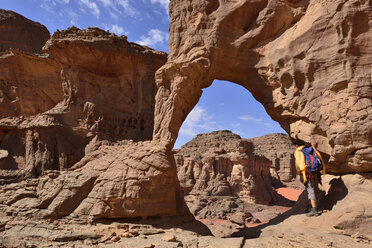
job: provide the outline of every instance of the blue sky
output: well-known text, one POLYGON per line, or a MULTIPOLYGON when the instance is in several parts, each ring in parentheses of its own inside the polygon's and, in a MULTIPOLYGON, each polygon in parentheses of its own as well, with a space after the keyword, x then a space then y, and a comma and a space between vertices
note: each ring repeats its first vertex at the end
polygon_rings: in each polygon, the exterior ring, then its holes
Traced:
MULTIPOLYGON (((0 0, 0 8, 12 10, 32 20, 39 22, 47 27, 52 35, 57 29, 62 30, 74 25, 80 28, 97 27, 107 30, 118 35, 126 35, 130 41, 145 45, 168 53, 168 28, 169 24, 168 7, 169 0, 0 0)), ((261 104, 257 102, 247 90, 238 85, 228 82, 216 80, 211 86, 205 90, 198 104, 188 116, 181 128, 175 147, 179 147, 193 138, 195 134, 227 129, 232 131, 244 138, 250 138, 277 132, 286 132, 268 116, 261 104)))

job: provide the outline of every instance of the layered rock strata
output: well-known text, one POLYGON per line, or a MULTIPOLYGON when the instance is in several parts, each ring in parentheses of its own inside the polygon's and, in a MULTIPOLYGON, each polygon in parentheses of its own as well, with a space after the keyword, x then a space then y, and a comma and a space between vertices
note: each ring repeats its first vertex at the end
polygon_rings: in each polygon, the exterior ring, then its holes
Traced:
POLYGON ((210 86, 214 79, 227 80, 241 85, 251 92, 256 99, 263 104, 268 114, 284 128, 291 136, 309 142, 312 137, 316 139, 327 163, 329 172, 342 173, 372 171, 372 121, 371 44, 371 31, 372 7, 370 1, 351 0, 319 1, 308 0, 278 1, 274 0, 240 1, 197 0, 193 1, 171 0, 169 5, 171 21, 170 26, 169 55, 167 64, 157 71, 156 80, 159 88, 156 98, 154 137, 172 147, 176 139, 182 123, 201 97, 203 88, 210 86))
POLYGON ((19 183, 8 184, 0 187, 0 204, 6 205, 23 209, 47 209, 46 215, 53 218, 72 214, 76 216, 87 215, 97 218, 128 218, 154 216, 171 216, 188 213, 184 204, 176 174, 176 170, 172 162, 172 154, 167 152, 166 148, 150 141, 142 142, 123 141, 114 145, 104 145, 87 155, 69 171, 48 170, 40 177, 36 179, 26 179, 19 183))
POLYGON ((0 58, 0 118, 0 148, 8 152, 6 162, 0 163, 1 169, 17 169, 24 170, 34 175, 41 175, 44 170, 56 170, 69 168, 102 142, 126 139, 141 140, 150 140, 153 132, 154 100, 156 89, 154 82, 154 71, 165 62, 166 54, 128 42, 124 36, 119 37, 99 29, 81 30, 73 27, 65 31, 56 32, 44 47, 44 54, 26 54, 15 50, 4 52, 0 58))
POLYGON ((18 49, 24 51, 31 53, 42 53, 42 48, 47 40, 50 38, 50 34, 47 28, 39 23, 30 20, 12 11, 0 9, 0 31, 1 35, 0 42, 0 52, 4 51, 10 48, 18 49))
MULTIPOLYGON (((236 219, 238 215, 241 220, 238 224, 245 226, 245 222, 260 222, 251 215, 264 210, 259 206, 273 204, 291 207, 293 203, 277 194, 273 189, 275 184, 282 185, 279 174, 285 179, 284 183, 295 179, 293 172, 295 168, 289 136, 282 134, 274 134, 252 139, 245 139, 227 130, 198 135, 179 149, 174 150, 174 154, 177 165, 178 176, 185 198, 186 203, 194 216, 200 219, 236 219), (249 214, 251 218, 243 217, 249 214)), ((214 226, 207 221, 208 226, 214 235, 225 236, 228 232, 222 232, 222 226, 214 226)), ((268 215, 273 209, 263 211, 268 215)))
POLYGON ((271 166, 270 170, 272 178, 276 180, 281 183, 285 183, 290 182, 296 179, 296 174, 295 162, 293 154, 294 150, 294 147, 289 138, 286 134, 277 133, 275 134, 271 134, 256 138, 248 139, 249 142, 252 142, 254 149, 254 154, 265 157, 271 161, 271 166))
POLYGON ((185 194, 211 196, 238 196, 245 199, 250 202, 262 203, 267 204, 273 201, 273 194, 270 173, 271 161, 264 157, 253 154, 254 148, 251 142, 241 139, 239 135, 234 134, 230 131, 218 131, 207 134, 199 134, 193 140, 182 146, 182 148, 174 152, 178 170, 178 176, 182 188, 185 194))
POLYGON ((0 178, 1 204, 33 212, 37 209, 44 209, 47 216, 54 218, 69 215, 86 215, 96 218, 128 218, 188 214, 180 189, 172 151, 157 142, 139 142, 152 139, 154 112, 154 99, 156 88, 154 81, 154 73, 166 60, 166 54, 127 41, 125 36, 117 36, 96 28, 84 30, 73 27, 66 30, 56 32, 43 47, 44 54, 27 54, 19 50, 9 50, 1 53, 0 62, 1 101, 0 138, 0 178))
MULTIPOLYGON (((30 185, 31 192, 21 192, 13 199, 4 203, 21 209, 36 208, 50 209, 50 215, 59 216, 75 213, 92 215, 97 218, 108 218, 182 214, 186 212, 176 176, 176 165, 171 151, 181 125, 202 94, 202 89, 207 87, 216 79, 228 80, 244 86, 263 104, 266 110, 292 137, 308 141, 312 136, 316 138, 327 162, 329 171, 338 173, 371 171, 371 76, 370 21, 372 13, 370 1, 345 0, 325 1, 296 0, 286 1, 263 0, 251 1, 191 1, 171 0, 170 52, 167 63, 156 74, 157 91, 155 102, 153 140, 141 143, 118 143, 99 147, 103 141, 131 138, 140 140, 151 139, 152 116, 142 122, 142 114, 146 112, 147 105, 141 83, 150 82, 150 90, 154 72, 165 60, 167 55, 127 42, 125 37, 118 37, 98 29, 81 30, 74 28, 55 34, 44 48, 51 55, 36 55, 37 59, 51 59, 60 67, 55 70, 61 73, 56 82, 62 83, 60 99, 54 107, 45 111, 31 108, 37 114, 28 114, 26 104, 23 109, 10 107, 22 102, 14 94, 18 88, 12 88, 12 82, 4 90, 9 96, 4 97, 9 117, 3 117, 0 124, 3 134, 0 149, 8 151, 8 156, 1 159, 10 159, 31 173, 42 176, 30 185), (44 173, 45 169, 69 168, 73 171, 53 174, 44 173), (140 202, 152 203, 152 192, 161 199, 153 202, 155 207, 151 210, 140 202), (12 151, 5 140, 17 140, 12 137, 20 137, 12 146, 20 150, 12 151), (110 97, 119 108, 104 106, 110 97), (126 60, 142 61, 139 67, 135 62, 126 64, 126 60), (68 137, 72 137, 84 145, 76 144, 68 137), (32 192, 36 182, 40 192, 32 192), (62 135, 61 141, 52 135, 62 135), (109 183, 112 177, 117 183, 109 183), (138 97, 144 101, 137 104, 138 97), (149 57, 151 62, 142 62, 149 57), (160 204, 164 201, 171 205, 160 204), (120 103, 129 102, 128 106, 120 103)), ((17 56, 17 52, 8 52, 1 57, 17 56)))

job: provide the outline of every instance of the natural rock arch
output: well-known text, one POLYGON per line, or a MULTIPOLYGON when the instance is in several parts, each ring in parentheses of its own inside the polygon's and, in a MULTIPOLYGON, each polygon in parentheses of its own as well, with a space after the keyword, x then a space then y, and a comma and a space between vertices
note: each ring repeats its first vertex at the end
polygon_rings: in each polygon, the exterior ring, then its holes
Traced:
POLYGON ((171 0, 169 7, 171 16, 169 54, 167 63, 157 71, 156 80, 159 89, 156 96, 154 139, 160 141, 170 148, 173 146, 183 121, 201 97, 202 89, 210 86, 214 79, 227 80, 241 85, 250 91, 257 100, 261 102, 272 119, 279 122, 292 138, 299 138, 309 142, 312 136, 317 139, 321 151, 326 155, 328 162, 328 171, 346 173, 344 172, 371 171, 372 133, 372 111, 371 54, 368 43, 371 37, 369 26, 372 14, 370 1, 333 1, 289 0, 285 1, 263 0, 220 1, 216 0, 200 1, 171 0))
MULTIPOLYGON (((71 214, 88 215, 98 218, 125 218, 188 214, 177 177, 176 164, 171 149, 177 137, 181 124, 200 98, 203 88, 207 87, 216 79, 234 82, 248 89, 258 101, 262 103, 269 115, 283 127, 292 137, 308 141, 315 135, 329 163, 328 171, 340 173, 372 171, 372 114, 371 32, 369 27, 372 19, 371 1, 363 0, 297 0, 196 0, 190 1, 170 0, 170 45, 168 62, 155 73, 158 90, 155 101, 153 139, 142 142, 123 141, 108 145, 95 146, 95 141, 90 145, 91 150, 77 163, 65 171, 49 171, 35 180, 27 179, 25 183, 31 182, 33 188, 30 193, 17 192, 18 187, 2 187, 0 203, 13 207, 47 209, 53 216, 63 216, 71 214)), ((77 75, 73 67, 87 65, 72 48, 89 47, 96 42, 109 49, 118 45, 118 52, 126 58, 128 52, 130 58, 149 57, 147 65, 154 71, 166 56, 150 50, 96 29, 83 31, 73 28, 54 35, 50 41, 60 49, 46 46, 51 58, 19 55, 25 61, 36 61, 60 57, 60 63, 67 65, 60 78, 73 82, 77 75), (72 65, 73 58, 81 62, 72 65), (67 50, 66 56, 59 52, 67 50)), ((110 59, 116 66, 104 66, 107 60, 98 60, 93 57, 91 70, 112 77, 102 69, 121 71, 126 60, 110 59)), ((59 121, 52 110, 37 116, 37 121, 20 120, 29 126, 39 122, 47 126, 59 121)), ((18 128, 18 118, 4 119, 6 127, 18 128)), ((108 55, 105 49, 87 49, 104 56, 108 55)), ((29 141, 40 136, 30 132, 29 141)), ((61 68, 52 72, 57 79, 61 68)), ((108 117, 109 121, 117 122, 118 118, 108 117)), ((92 109, 89 103, 86 107, 87 112, 92 109)), ((153 74, 144 77, 151 81, 153 74)), ((76 113, 69 111, 66 116, 76 113)), ((5 61, 12 58, 4 56, 5 61)))

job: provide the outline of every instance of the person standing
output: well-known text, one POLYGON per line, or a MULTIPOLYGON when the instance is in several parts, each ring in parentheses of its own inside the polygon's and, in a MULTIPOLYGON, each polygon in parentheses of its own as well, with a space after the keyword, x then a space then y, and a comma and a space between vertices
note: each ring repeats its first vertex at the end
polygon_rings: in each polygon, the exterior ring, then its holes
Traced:
POLYGON ((305 146, 304 142, 300 140, 295 140, 294 144, 296 148, 294 155, 296 163, 296 167, 297 173, 301 175, 301 181, 304 183, 307 194, 310 201, 311 207, 310 211, 306 215, 309 217, 314 216, 318 216, 319 214, 317 207, 317 199, 316 197, 319 190, 318 184, 321 183, 321 172, 325 175, 325 165, 323 161, 319 152, 316 147, 317 147, 316 141, 313 138, 311 141, 311 146, 305 146))

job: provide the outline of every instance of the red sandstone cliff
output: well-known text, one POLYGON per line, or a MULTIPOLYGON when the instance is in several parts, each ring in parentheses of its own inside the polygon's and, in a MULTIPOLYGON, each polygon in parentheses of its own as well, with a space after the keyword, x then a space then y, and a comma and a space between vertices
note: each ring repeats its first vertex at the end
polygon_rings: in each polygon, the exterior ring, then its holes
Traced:
POLYGON ((1 169, 23 169, 35 175, 40 175, 45 169, 68 169, 96 146, 102 140, 114 141, 123 139, 150 140, 152 136, 154 100, 156 89, 154 82, 154 71, 165 62, 166 54, 128 42, 124 36, 119 37, 98 29, 79 30, 75 27, 55 33, 47 43, 41 55, 33 55, 15 51, 3 52, 0 58, 0 111, 0 149, 8 151, 7 163, 0 162, 1 169))
POLYGON ((371 1, 349 0, 321 1, 309 0, 288 0, 284 1, 270 0, 244 1, 195 0, 191 1, 173 0, 169 4, 171 16, 169 46, 169 56, 167 64, 157 71, 156 79, 159 89, 156 98, 154 137, 172 147, 176 139, 183 121, 197 103, 202 93, 202 89, 211 85, 214 79, 227 80, 243 86, 264 106, 268 114, 283 127, 292 138, 298 138, 308 142, 314 136, 328 164, 328 171, 338 173, 368 172, 372 170, 372 120, 371 67, 372 55, 370 42, 372 35, 371 28, 372 10, 371 1))
MULTIPOLYGON (((0 204, 6 218, 0 225, 1 230, 9 229, 18 230, 24 228, 13 215, 19 215, 22 221, 32 218, 54 218, 64 216, 90 216, 96 218, 116 218, 178 215, 187 214, 177 176, 176 163, 171 150, 183 121, 201 96, 202 89, 209 86, 215 78, 227 80, 243 85, 264 105, 267 111, 292 137, 308 141, 315 136, 332 172, 338 173, 371 172, 371 121, 370 32, 371 1, 344 0, 326 1, 276 1, 272 0, 244 1, 191 1, 171 0, 170 53, 167 64, 157 71, 156 78, 158 89, 155 99, 154 117, 146 117, 146 110, 153 104, 151 96, 142 95, 155 89, 153 72, 165 62, 167 55, 126 41, 125 36, 118 37, 98 29, 80 30, 75 27, 58 33, 49 40, 44 54, 36 55, 15 51, 1 52, 1 105, 0 136, 0 166, 5 169, 1 171, 0 204), (107 107, 108 99, 120 108, 107 107), (124 139, 147 140, 134 142, 124 139), (35 89, 38 84, 46 89, 35 89), (31 90, 30 98, 24 93, 31 90), (12 67, 7 67, 8 62, 14 63, 12 67), (20 70, 24 70, 27 75, 21 75, 20 70), (26 177, 31 172, 35 178, 26 177)), ((342 190, 339 198, 333 199, 337 215, 342 217, 342 222, 334 219, 331 224, 326 221, 334 212, 318 219, 325 220, 322 224, 352 232, 370 224, 370 175, 364 174, 347 181, 350 175, 340 176, 329 190, 330 198, 342 190), (344 205, 352 214, 342 215, 344 205)))
POLYGON ((0 9, 0 31, 1 35, 0 42, 0 52, 4 51, 10 48, 18 49, 22 51, 33 53, 42 53, 42 48, 47 40, 50 38, 50 34, 46 27, 36 22, 30 20, 12 11, 0 9))
MULTIPOLYGON (((51 216, 63 216, 73 214, 88 215, 99 218, 140 217, 162 215, 175 215, 187 212, 179 188, 173 155, 169 150, 155 142, 138 142, 152 139, 156 87, 154 80, 154 72, 165 63, 167 54, 129 42, 125 36, 117 36, 96 28, 84 30, 73 27, 66 30, 56 32, 46 43, 42 54, 25 53, 18 50, 8 50, 0 54, 0 80, 1 84, 0 121, 0 184, 4 185, 1 189, 0 204, 27 209, 38 209, 36 216, 46 212, 51 216)), ((17 40, 16 46, 26 40, 17 40)))

